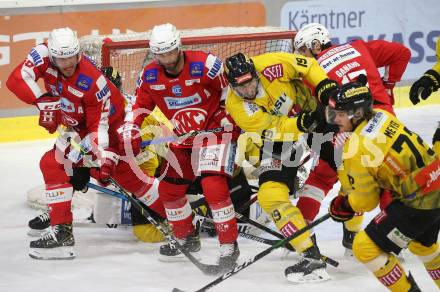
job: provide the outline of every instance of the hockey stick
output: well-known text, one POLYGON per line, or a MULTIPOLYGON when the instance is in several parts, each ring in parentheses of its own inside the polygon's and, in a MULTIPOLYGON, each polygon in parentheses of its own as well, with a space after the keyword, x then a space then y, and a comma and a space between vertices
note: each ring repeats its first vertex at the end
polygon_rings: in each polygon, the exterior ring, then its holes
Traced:
MULTIPOLYGON (((285 245, 285 244, 309 230, 330 218, 330 214, 328 212, 327 214, 316 220, 310 224, 299 230, 290 236, 281 240, 277 241, 277 243, 244 262, 233 269, 225 273, 213 281, 209 283, 203 287, 194 292, 203 292, 215 286, 234 275, 246 268, 257 261, 271 253, 274 250, 285 245)), ((177 288, 173 288, 172 292, 183 292, 185 291, 177 288)))
MULTIPOLYGON (((251 204, 256 201, 256 196, 253 197, 236 211, 236 217, 240 220, 246 222, 249 226, 253 226, 281 239, 284 239, 284 236, 270 229, 265 226, 258 223, 237 212, 247 209, 246 205, 251 204)), ((245 228, 239 226, 238 234, 242 237, 259 242, 269 245, 273 245, 279 241, 273 240, 263 238, 247 233, 245 228)), ((126 199, 126 196, 122 194, 104 187, 91 183, 86 184, 92 189, 94 189, 106 194, 122 199, 126 199)), ((336 267, 340 264, 336 261, 324 255, 321 255, 321 258, 327 263, 335 267, 336 267)), ((192 203, 196 203, 194 207, 191 203, 191 208, 199 207, 205 204, 204 197, 192 203)), ((203 217, 206 219, 211 219, 209 218, 203 217)), ((197 216, 202 216, 198 214, 197 216)), ((204 223, 202 221, 201 225, 204 223)))
POLYGON ((109 178, 110 182, 119 189, 122 194, 128 199, 134 208, 135 208, 165 236, 169 242, 177 247, 181 253, 187 257, 200 271, 207 275, 215 275, 222 271, 218 265, 211 265, 202 263, 195 258, 192 254, 183 248, 183 247, 176 239, 168 228, 164 226, 155 220, 145 208, 143 208, 139 201, 127 192, 112 178, 109 178))
MULTIPOLYGON (((247 239, 262 243, 264 244, 273 246, 274 245, 279 241, 277 240, 273 240, 264 238, 245 232, 239 232, 239 236, 240 236, 247 239)), ((321 255, 321 259, 327 263, 335 267, 338 267, 340 263, 324 255, 321 255)))
POLYGON ((118 198, 122 200, 127 200, 127 199, 126 195, 123 194, 107 188, 88 182, 87 185, 87 187, 101 192, 114 197, 118 198))
MULTIPOLYGON (((243 222, 247 223, 274 236, 282 240, 286 238, 281 234, 249 218, 237 212, 235 212, 236 218, 243 222)), ((321 255, 322 260, 331 265, 335 267, 339 267, 339 262, 333 259, 323 255, 321 255)), ((293 247, 289 249, 292 251, 293 247)), ((286 245, 289 244, 288 242, 286 245)))
POLYGON ((168 136, 150 140, 142 141, 141 144, 141 148, 144 148, 150 145, 152 145, 164 143, 174 142, 177 140, 183 140, 194 137, 198 135, 202 135, 206 134, 217 133, 224 131, 225 131, 225 127, 218 127, 213 129, 201 130, 193 131, 180 135, 176 135, 168 136))
MULTIPOLYGON (((234 212, 237 219, 250 225, 274 236, 280 239, 284 239, 285 237, 281 234, 245 216, 240 213, 241 212, 247 209, 247 204, 251 205, 253 203, 257 200, 257 196, 255 196, 252 198, 246 203, 234 212)), ((334 266, 332 267, 337 267, 339 266, 339 262, 329 257, 322 255, 321 256, 322 260, 326 262, 328 264, 334 266)), ((197 206, 206 205, 207 205, 205 198, 200 198, 200 199, 195 202, 197 202, 197 206)), ((293 247, 289 249, 292 251, 293 247)))
MULTIPOLYGON (((257 196, 255 196, 251 198, 237 209, 238 212, 242 212, 244 211, 257 201, 257 196)), ((206 206, 207 203, 204 197, 202 197, 197 200, 190 203, 191 207, 192 208, 194 209, 199 207, 202 206, 206 206)), ((252 190, 255 191, 256 187, 251 187, 252 190)), ((255 194, 256 193, 252 193, 251 195, 255 194)))

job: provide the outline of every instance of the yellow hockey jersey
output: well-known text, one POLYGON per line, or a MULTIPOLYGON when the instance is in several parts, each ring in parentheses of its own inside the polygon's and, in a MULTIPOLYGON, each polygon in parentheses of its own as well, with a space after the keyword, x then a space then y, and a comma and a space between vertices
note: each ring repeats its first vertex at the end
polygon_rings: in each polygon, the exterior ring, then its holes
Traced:
POLYGON ((327 77, 325 72, 314 59, 307 58, 299 55, 279 52, 281 53, 268 53, 251 58, 253 61, 259 76, 260 81, 257 96, 255 100, 251 101, 244 100, 229 87, 226 100, 226 109, 240 128, 247 132, 254 132, 261 136, 265 130, 265 138, 269 138, 277 141, 296 141, 300 132, 297 126, 297 118, 291 117, 294 106, 301 110, 314 110, 316 107, 316 100, 312 95, 310 91, 303 83, 302 78, 314 87, 327 77))
POLYGON ((416 134, 407 129, 397 118, 385 111, 377 110, 373 118, 360 124, 345 143, 343 162, 338 170, 338 176, 341 183, 341 189, 348 197, 349 202, 355 212, 366 212, 372 210, 378 205, 382 189, 391 190, 394 198, 400 200, 406 205, 418 209, 431 209, 440 208, 440 163, 439 159, 425 142, 416 134))

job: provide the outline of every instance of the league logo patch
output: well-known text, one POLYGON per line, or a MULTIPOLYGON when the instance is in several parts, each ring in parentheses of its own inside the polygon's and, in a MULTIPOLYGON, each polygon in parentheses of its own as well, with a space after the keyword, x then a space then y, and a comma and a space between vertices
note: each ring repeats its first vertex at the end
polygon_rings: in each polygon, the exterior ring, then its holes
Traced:
POLYGON ((203 75, 203 70, 204 66, 203 62, 191 62, 190 65, 190 76, 195 77, 202 77, 203 75))
POLYGON ((145 71, 144 74, 143 78, 146 83, 149 83, 156 82, 158 78, 158 70, 157 68, 153 68, 145 71))
POLYGON ((90 88, 92 82, 92 78, 89 77, 83 74, 80 74, 76 82, 76 86, 84 90, 84 91, 88 91, 90 88))
POLYGON ((172 91, 175 96, 181 96, 182 94, 182 89, 180 85, 176 85, 172 87, 172 91))

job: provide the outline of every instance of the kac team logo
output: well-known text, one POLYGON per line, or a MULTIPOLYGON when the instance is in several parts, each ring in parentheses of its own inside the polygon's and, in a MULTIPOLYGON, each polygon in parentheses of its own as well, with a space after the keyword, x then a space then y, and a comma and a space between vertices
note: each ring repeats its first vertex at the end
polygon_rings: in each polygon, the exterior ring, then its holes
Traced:
POLYGON ((171 120, 177 133, 180 134, 188 133, 188 131, 201 129, 204 125, 207 119, 207 113, 205 110, 197 108, 189 108, 183 109, 175 113, 171 120))

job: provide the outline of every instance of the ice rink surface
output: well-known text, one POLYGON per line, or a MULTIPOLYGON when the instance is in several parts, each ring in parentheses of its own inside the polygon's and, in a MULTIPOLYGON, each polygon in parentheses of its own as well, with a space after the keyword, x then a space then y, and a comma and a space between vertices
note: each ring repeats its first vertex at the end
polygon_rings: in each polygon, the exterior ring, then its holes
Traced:
MULTIPOLYGON (((200 288, 216 278, 204 275, 189 262, 165 263, 158 261, 158 252, 159 244, 148 244, 136 241, 129 227, 113 229, 94 226, 74 227, 76 243, 75 249, 77 256, 75 260, 45 261, 32 260, 28 255, 29 240, 34 240, 27 236, 27 221, 41 212, 32 209, 26 205, 26 191, 42 183, 42 178, 39 168, 39 160, 43 153, 52 147, 53 141, 43 141, 0 144, 0 200, 0 291, 35 292, 95 292, 99 291, 112 292, 171 291, 174 286, 191 292, 200 288)), ((286 281, 283 274, 286 267, 295 263, 298 259, 296 255, 292 254, 285 258, 281 249, 275 251, 271 254, 213 288, 212 291, 282 292, 287 291, 332 291, 339 292, 386 291, 372 275, 362 265, 344 257, 344 250, 341 245, 342 229, 341 225, 328 220, 315 229, 320 247, 322 253, 339 261, 341 265, 337 268, 329 267, 328 271, 333 280, 318 284, 294 285, 286 281)), ((406 123, 407 127, 421 135, 424 140, 431 144, 431 139, 440 118, 440 106, 397 110, 398 117, 406 123)), ((405 268, 412 272, 422 291, 438 291, 419 261, 409 253, 405 253, 405 268)), ((205 263, 214 263, 218 254, 217 239, 203 237, 201 257, 205 263)), ((266 249, 265 245, 244 239, 239 239, 241 253, 240 262, 266 249)), ((324 202, 319 216, 325 214, 331 197, 330 195, 324 202)), ((373 212, 365 217, 364 225, 374 216, 373 212)), ((73 216, 79 216, 77 209, 73 216)))

